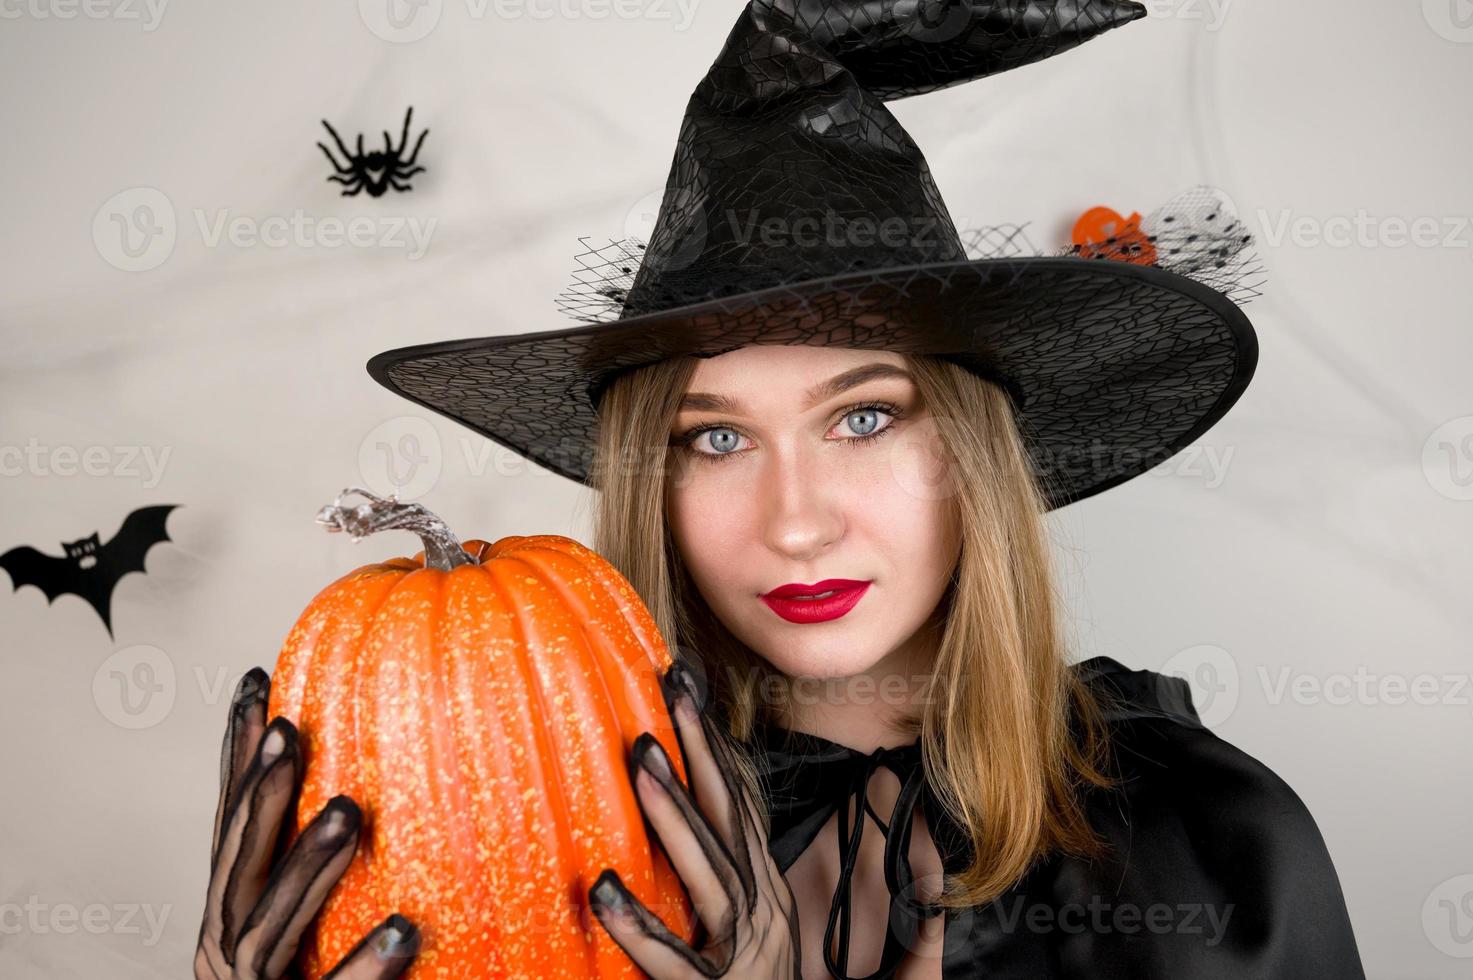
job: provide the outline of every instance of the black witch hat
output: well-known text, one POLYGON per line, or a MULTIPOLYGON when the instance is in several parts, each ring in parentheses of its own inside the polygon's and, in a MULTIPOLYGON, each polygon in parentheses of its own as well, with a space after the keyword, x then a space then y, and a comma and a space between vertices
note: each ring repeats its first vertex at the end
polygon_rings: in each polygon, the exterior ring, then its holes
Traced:
POLYGON ((386 351, 370 359, 367 369, 383 385, 563 475, 592 486, 598 398, 618 374, 676 355, 712 356, 750 344, 819 344, 930 354, 953 361, 1003 386, 1010 396, 1034 466, 1051 508, 1082 499, 1151 469, 1205 432, 1240 397, 1257 363, 1255 332, 1239 308, 1249 235, 1215 199, 1154 217, 1156 231, 1065 254, 1006 254, 1013 237, 983 256, 956 231, 922 154, 884 103, 1040 61, 1146 14, 1131 0, 751 0, 688 103, 661 206, 648 243, 624 241, 595 252, 562 305, 584 322, 569 329, 441 342, 386 351))

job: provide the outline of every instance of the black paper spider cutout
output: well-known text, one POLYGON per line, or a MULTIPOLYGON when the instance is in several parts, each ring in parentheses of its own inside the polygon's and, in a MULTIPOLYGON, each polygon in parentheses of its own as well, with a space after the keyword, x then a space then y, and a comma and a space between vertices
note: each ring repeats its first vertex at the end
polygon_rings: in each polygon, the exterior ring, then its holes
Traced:
POLYGON ((412 111, 411 105, 406 112, 400 146, 394 148, 389 132, 384 130, 385 148, 365 153, 362 134, 357 135, 356 153, 350 153, 332 126, 324 118, 322 122, 347 160, 347 165, 340 165, 329 149, 321 142, 317 143, 338 173, 328 176, 327 181, 337 181, 345 186, 341 196, 355 195, 366 188, 371 197, 381 197, 391 185, 396 191, 408 191, 414 189, 406 182, 409 177, 426 169, 422 166, 414 166, 420 148, 428 132, 428 128, 421 133, 408 160, 400 160, 407 141, 412 111))

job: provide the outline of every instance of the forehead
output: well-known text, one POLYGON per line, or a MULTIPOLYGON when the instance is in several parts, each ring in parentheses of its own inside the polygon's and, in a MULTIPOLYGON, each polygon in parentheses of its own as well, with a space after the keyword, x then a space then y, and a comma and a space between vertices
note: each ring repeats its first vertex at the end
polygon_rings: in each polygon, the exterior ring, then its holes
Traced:
POLYGON ((686 411, 739 412, 764 408, 805 411, 851 389, 882 378, 904 382, 909 377, 903 356, 889 351, 800 345, 755 345, 700 361, 683 395, 680 408, 686 411))
POLYGON ((903 368, 906 362, 902 355, 889 350, 810 345, 753 344, 709 358, 700 359, 689 383, 688 391, 713 391, 718 388, 761 386, 765 388, 780 385, 802 387, 865 364, 881 363, 903 368))

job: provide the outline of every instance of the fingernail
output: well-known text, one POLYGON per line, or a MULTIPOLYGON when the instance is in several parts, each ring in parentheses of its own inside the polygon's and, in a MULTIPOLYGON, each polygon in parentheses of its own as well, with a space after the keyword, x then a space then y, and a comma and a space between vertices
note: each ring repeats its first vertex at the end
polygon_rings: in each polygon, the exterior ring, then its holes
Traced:
POLYGON ((629 914, 629 908, 620 889, 615 884, 612 875, 608 872, 603 872, 593 889, 593 893, 598 902, 609 912, 616 916, 627 918, 629 914))
POLYGON ((272 762, 282 754, 286 746, 286 738, 280 726, 273 726, 267 732, 261 744, 260 753, 262 764, 266 765, 272 762))
POLYGON ((675 712, 678 702, 685 701, 693 714, 698 698, 693 675, 689 667, 682 661, 678 659, 673 661, 662 678, 662 690, 665 696, 668 710, 675 712))
POLYGON ((385 922, 373 943, 375 952, 380 960, 390 960, 412 955, 417 952, 419 944, 419 931, 411 922, 398 913, 393 913, 385 922))
POLYGON ((336 845, 351 836, 361 817, 361 812, 354 801, 345 795, 340 794, 332 798, 324 807, 322 834, 327 844, 336 845))
POLYGON ((237 686, 232 699, 233 704, 237 707, 244 707, 257 702, 266 700, 269 695, 269 676, 261 667, 255 667, 244 674, 237 686))
POLYGON ((671 769, 663 748, 651 733, 645 731, 635 741, 635 762, 644 768, 661 783, 667 785, 672 777, 671 769))

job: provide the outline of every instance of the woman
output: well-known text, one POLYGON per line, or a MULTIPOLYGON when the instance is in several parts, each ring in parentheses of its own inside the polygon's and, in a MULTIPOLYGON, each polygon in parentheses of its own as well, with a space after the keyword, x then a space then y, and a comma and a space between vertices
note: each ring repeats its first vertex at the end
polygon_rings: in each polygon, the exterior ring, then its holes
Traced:
MULTIPOLYGON (((595 546, 632 582, 679 656, 667 684, 691 787, 663 776, 661 752, 642 739, 631 763, 641 804, 698 909, 701 931, 689 947, 630 897, 611 868, 589 890, 600 923, 652 977, 1294 978, 1363 976, 1337 878, 1313 818, 1281 779, 1200 726, 1184 682, 1100 658, 1065 666, 1042 515, 1141 475, 1204 433, 1244 391, 1257 361, 1253 330, 1240 310, 1248 235, 1216 208, 1163 215, 1151 231, 1114 235, 1083 257, 971 256, 953 226, 920 152, 883 103, 1048 58, 1145 13, 1124 0, 819 3, 752 0, 690 101, 652 240, 601 255, 566 301, 574 313, 602 307, 617 317, 565 330, 422 345, 378 354, 368 369, 388 387, 600 492, 595 546)), ((255 670, 243 685, 225 746, 211 881, 196 976, 278 976, 357 843, 359 811, 339 798, 284 857, 273 846, 301 762, 290 723, 264 719, 266 676, 255 670)), ((395 977, 418 949, 413 925, 393 915, 340 965, 339 977, 395 977)))
MULTIPOLYGON (((1260 763, 1200 728, 1178 683, 1101 659, 1067 670, 1057 632, 1038 492, 1004 390, 942 360, 855 349, 753 345, 709 359, 675 358, 624 376, 607 391, 601 459, 616 459, 619 447, 663 440, 672 444, 664 494, 650 492, 655 474, 626 466, 598 497, 598 549, 625 569, 667 634, 700 643, 704 656, 679 661, 697 669, 700 713, 728 719, 717 731, 676 710, 695 797, 638 778, 637 795, 714 936, 736 916, 735 940, 710 942, 700 953, 713 975, 826 977, 824 936, 840 976, 869 976, 884 963, 900 978, 955 976, 1293 977, 1318 965, 1337 978, 1361 975, 1341 894, 1317 827, 1293 791, 1260 763), (899 812, 900 779, 881 768, 867 782, 865 815, 834 791, 808 790, 808 800, 829 804, 821 826, 795 829, 796 799, 735 813, 736 805, 796 786, 758 788, 775 764, 909 746, 939 735, 949 744, 990 748, 938 753, 928 765, 961 804, 910 799, 910 814, 899 812), (860 833, 854 860, 843 860, 851 821, 907 822, 916 901, 947 905, 948 923, 922 918, 912 932, 886 930, 895 897, 886 884, 886 836, 860 833), (864 585, 838 594, 841 605, 763 599, 780 585, 843 577, 864 585), (830 917, 844 866, 851 868, 852 925, 836 945, 830 917), (731 734, 758 762, 718 744, 730 790, 704 747, 731 734), (939 804, 995 815, 986 825, 944 815, 939 804), (810 403, 810 388, 839 378, 846 386, 810 403), (799 735, 804 752, 787 753, 785 731, 799 735), (797 854, 751 859, 780 843, 797 854), (752 861, 745 886, 731 854, 752 861)), ((252 802, 238 809, 235 833, 212 878, 201 957, 220 956, 197 976, 245 976, 222 966, 258 961, 258 976, 276 976, 356 847, 357 808, 346 806, 337 843, 322 820, 279 868, 263 901, 268 851, 301 768, 290 723, 277 719, 287 763, 261 777, 240 774, 264 726, 265 678, 243 685, 226 756, 252 802), (243 935, 264 937, 226 953, 221 940, 232 904, 243 935)), ((411 927, 396 916, 367 939, 337 977, 395 977, 417 949, 411 927)), ((700 976, 663 940, 600 918, 652 977, 700 976)))

